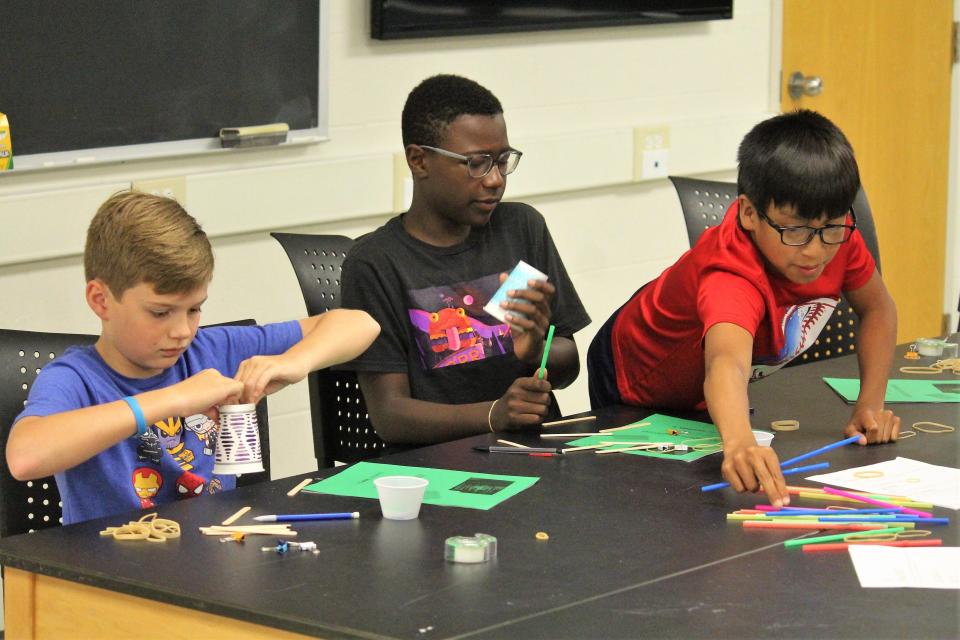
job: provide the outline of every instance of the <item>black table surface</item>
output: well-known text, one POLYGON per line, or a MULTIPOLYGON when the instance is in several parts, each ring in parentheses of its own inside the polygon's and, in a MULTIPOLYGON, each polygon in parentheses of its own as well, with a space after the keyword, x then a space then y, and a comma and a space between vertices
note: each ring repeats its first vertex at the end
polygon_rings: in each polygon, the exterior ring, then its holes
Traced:
MULTIPOLYGON (((862 589, 847 553, 808 554, 781 546, 790 531, 748 531, 724 518, 728 512, 766 500, 725 490, 702 494, 698 487, 719 480, 719 454, 690 463, 634 456, 581 453, 552 458, 486 454, 471 450, 474 445, 493 443, 493 436, 481 436, 393 455, 382 462, 539 477, 536 485, 488 511, 424 505, 417 521, 385 521, 374 500, 303 493, 291 498, 284 494, 302 478, 290 478, 160 507, 159 515, 182 523, 183 537, 161 544, 119 542, 99 536, 99 530, 143 515, 135 513, 0 540, 0 564, 300 633, 335 638, 634 638, 642 637, 953 638, 960 636, 960 606, 954 589, 862 589), (239 524, 256 514, 359 510, 360 520, 295 524, 300 540, 316 541, 320 554, 262 552, 259 547, 277 543, 275 538, 251 535, 242 545, 200 535, 196 527, 217 524, 246 504, 255 507, 239 524), (482 532, 498 537, 498 559, 478 566, 445 562, 445 538, 482 532), (534 538, 540 530, 549 534, 547 542, 534 538)), ((856 359, 848 357, 790 368, 751 386, 754 428, 768 428, 771 420, 794 418, 802 423, 799 432, 778 432, 773 445, 782 460, 840 439, 851 408, 821 381, 821 376, 856 376, 856 359)), ((904 457, 957 468, 958 433, 940 435, 920 434, 894 445, 842 447, 816 459, 831 461, 831 471, 904 457)), ((907 426, 920 419, 958 424, 959 404, 891 404, 907 426)), ((598 413, 597 423, 570 424, 570 432, 624 425, 652 412, 619 407, 598 413)), ((947 546, 960 544, 957 511, 935 507, 935 515, 951 517, 951 525, 932 528, 947 546)), ((538 436, 513 434, 511 440, 539 445, 538 436)), ((897 355, 896 366, 916 364, 897 355)), ((796 504, 824 505, 796 499, 796 504)), ((789 483, 819 485, 796 479, 789 483)))

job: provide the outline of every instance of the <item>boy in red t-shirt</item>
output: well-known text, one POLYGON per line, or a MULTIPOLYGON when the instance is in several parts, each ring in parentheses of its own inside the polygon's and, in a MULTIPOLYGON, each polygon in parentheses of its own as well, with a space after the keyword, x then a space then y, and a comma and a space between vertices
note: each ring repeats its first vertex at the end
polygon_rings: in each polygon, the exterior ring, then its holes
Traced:
POLYGON ((860 444, 896 441, 901 420, 884 407, 884 397, 896 343, 896 308, 856 227, 852 204, 861 184, 852 148, 843 133, 824 116, 808 110, 779 115, 759 124, 743 139, 738 152, 738 196, 719 226, 707 230, 693 248, 653 281, 643 287, 605 323, 591 345, 587 357, 592 408, 620 404, 678 409, 707 409, 723 440, 722 476, 738 491, 764 489, 776 507, 790 502, 774 450, 756 446, 749 419, 748 383, 772 373, 813 345, 843 291, 859 317, 858 352, 862 391, 843 433, 861 435, 860 444))

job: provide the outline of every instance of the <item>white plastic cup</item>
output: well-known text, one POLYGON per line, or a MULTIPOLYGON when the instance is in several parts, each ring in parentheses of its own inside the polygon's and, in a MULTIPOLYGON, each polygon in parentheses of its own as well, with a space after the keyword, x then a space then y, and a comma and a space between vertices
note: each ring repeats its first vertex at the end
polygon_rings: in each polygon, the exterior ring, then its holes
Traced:
POLYGON ((775 434, 770 432, 753 430, 752 432, 755 438, 757 445, 763 447, 770 447, 775 434))
POLYGON ((943 350, 941 356, 944 359, 950 359, 958 357, 958 343, 944 343, 943 350))
POLYGON ((374 479, 374 483, 377 489, 383 517, 392 520, 409 520, 417 518, 428 481, 423 478, 408 476, 387 476, 374 479))

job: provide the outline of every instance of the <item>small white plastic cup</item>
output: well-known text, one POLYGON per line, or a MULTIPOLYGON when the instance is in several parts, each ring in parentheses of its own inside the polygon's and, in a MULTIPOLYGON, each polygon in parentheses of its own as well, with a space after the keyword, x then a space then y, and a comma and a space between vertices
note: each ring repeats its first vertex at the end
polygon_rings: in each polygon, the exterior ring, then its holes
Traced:
POLYGON ((752 432, 754 436, 758 446, 765 447, 770 447, 775 434, 770 432, 753 430, 752 432))
POLYGON ((392 520, 411 520, 417 518, 428 481, 423 478, 408 476, 387 476, 374 479, 374 483, 377 489, 383 517, 392 520))

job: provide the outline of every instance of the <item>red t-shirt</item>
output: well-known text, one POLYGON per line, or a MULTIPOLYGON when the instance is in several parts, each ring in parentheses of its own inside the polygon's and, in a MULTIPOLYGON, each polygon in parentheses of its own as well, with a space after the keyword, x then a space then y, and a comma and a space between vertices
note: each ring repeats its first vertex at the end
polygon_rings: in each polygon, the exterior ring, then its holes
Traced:
POLYGON ((705 369, 703 339, 707 330, 717 323, 727 322, 743 327, 754 337, 751 382, 772 373, 810 347, 833 312, 841 292, 855 290, 865 285, 875 271, 875 262, 858 232, 843 244, 817 280, 806 284, 794 284, 767 265, 749 234, 738 225, 738 205, 735 200, 719 226, 707 229, 693 248, 641 290, 622 308, 613 326, 611 343, 619 393, 626 404, 682 409, 703 408, 705 369))

